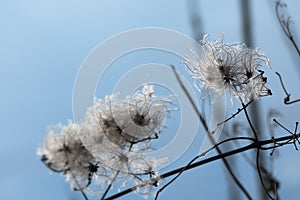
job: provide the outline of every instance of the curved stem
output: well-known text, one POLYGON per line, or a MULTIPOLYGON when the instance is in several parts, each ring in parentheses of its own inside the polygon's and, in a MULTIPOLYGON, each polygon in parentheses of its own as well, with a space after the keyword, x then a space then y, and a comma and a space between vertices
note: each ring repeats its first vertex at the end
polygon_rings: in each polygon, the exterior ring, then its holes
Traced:
POLYGON ((261 183, 265 192, 270 199, 274 200, 274 199, 269 193, 264 183, 263 178, 261 173, 261 169, 259 159, 260 154, 260 150, 258 147, 256 157, 256 163, 258 175, 261 183))
POLYGON ((253 133, 255 137, 255 140, 259 141, 258 140, 258 135, 254 127, 254 126, 251 121, 249 114, 248 115, 247 109, 244 103, 242 101, 242 105, 244 109, 243 110, 245 114, 247 120, 253 133))

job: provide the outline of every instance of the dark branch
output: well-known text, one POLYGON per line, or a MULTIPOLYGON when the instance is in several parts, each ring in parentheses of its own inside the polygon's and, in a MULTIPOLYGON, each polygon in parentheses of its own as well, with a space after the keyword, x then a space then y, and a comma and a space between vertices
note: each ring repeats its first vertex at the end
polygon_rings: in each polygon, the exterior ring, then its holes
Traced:
MULTIPOLYGON (((225 158, 243 152, 253 149, 259 149, 264 150, 262 147, 266 145, 272 144, 275 142, 277 143, 285 141, 292 140, 294 137, 291 135, 287 136, 285 136, 277 138, 273 138, 268 140, 256 141, 252 143, 236 149, 226 152, 223 153, 223 154, 210 157, 194 163, 188 166, 181 167, 163 174, 159 177, 159 179, 163 179, 172 176, 181 172, 182 172, 182 170, 186 171, 206 164, 211 162, 225 158)), ((107 198, 106 199, 106 200, 110 200, 115 199, 130 193, 143 186, 144 185, 138 185, 111 196, 107 198)), ((300 137, 300 134, 297 134, 297 137, 300 137)))

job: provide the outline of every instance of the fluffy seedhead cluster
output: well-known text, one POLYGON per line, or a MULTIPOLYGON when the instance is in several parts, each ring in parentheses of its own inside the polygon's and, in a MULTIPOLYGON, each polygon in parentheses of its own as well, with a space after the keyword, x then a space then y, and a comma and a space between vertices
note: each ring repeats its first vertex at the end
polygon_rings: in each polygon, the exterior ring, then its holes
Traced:
POLYGON ((208 40, 208 35, 205 35, 201 42, 203 46, 204 53, 203 58, 200 58, 194 54, 191 58, 187 57, 184 62, 195 80, 195 84, 200 91, 202 88, 206 89, 213 94, 212 98, 217 98, 224 94, 227 89, 232 94, 245 103, 249 102, 251 99, 255 99, 261 96, 271 95, 271 91, 266 86, 267 78, 263 76, 264 72, 258 68, 264 65, 269 67, 269 60, 263 55, 258 53, 258 49, 248 49, 245 44, 241 43, 225 44, 223 39, 212 42, 208 40))
POLYGON ((106 96, 104 100, 96 99, 94 105, 88 109, 85 117, 83 121, 77 124, 70 122, 65 126, 59 125, 57 129, 51 129, 46 138, 43 145, 38 151, 47 167, 56 172, 61 172, 67 179, 75 190, 79 190, 100 193, 111 184, 122 181, 121 186, 141 184, 150 186, 144 191, 147 195, 150 188, 157 185, 157 181, 148 179, 158 177, 155 169, 165 160, 152 157, 147 155, 152 148, 152 140, 158 138, 161 131, 164 127, 164 123, 169 113, 167 105, 172 102, 168 99, 155 96, 153 86, 149 85, 145 85, 142 90, 137 92, 132 96, 128 97, 124 100, 119 100, 117 95, 106 96))

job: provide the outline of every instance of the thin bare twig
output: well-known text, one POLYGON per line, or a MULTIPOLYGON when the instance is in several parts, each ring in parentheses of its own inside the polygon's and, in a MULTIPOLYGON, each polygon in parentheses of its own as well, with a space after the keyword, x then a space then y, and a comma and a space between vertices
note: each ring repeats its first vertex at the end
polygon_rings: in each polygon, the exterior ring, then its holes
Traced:
MULTIPOLYGON (((293 137, 294 138, 290 140, 285 143, 291 143, 292 140, 292 144, 293 142, 295 149, 298 151, 299 150, 296 144, 297 141, 299 145, 300 143, 299 138, 297 134, 297 133, 299 122, 296 122, 296 123, 295 127, 294 132, 293 132, 289 130, 280 123, 275 119, 272 120, 282 128, 292 135, 293 137)), ((281 145, 280 143, 279 145, 281 145)))
POLYGON ((242 111, 250 105, 254 100, 253 99, 246 104, 245 105, 242 109, 238 108, 237 112, 236 112, 233 114, 228 118, 222 122, 218 123, 217 126, 219 126, 227 122, 233 118, 242 111))
POLYGON ((291 42, 298 54, 299 57, 300 55, 300 51, 298 46, 295 41, 292 33, 290 29, 290 26, 292 22, 290 16, 286 17, 282 14, 280 16, 279 10, 280 8, 284 8, 288 6, 287 5, 283 3, 279 2, 281 1, 276 1, 276 7, 275 5, 276 15, 281 27, 285 34, 291 42))
POLYGON ((287 104, 292 104, 298 102, 300 102, 300 99, 295 99, 297 100, 290 101, 290 98, 291 94, 287 92, 286 87, 284 85, 281 75, 277 72, 275 72, 277 76, 278 76, 282 87, 286 95, 286 97, 284 99, 284 103, 287 104))

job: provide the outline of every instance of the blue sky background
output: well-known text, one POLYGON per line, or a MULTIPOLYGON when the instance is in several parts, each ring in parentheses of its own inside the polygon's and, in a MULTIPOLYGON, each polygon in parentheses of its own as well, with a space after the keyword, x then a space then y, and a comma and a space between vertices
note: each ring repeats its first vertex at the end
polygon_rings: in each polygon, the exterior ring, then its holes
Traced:
MULTIPOLYGON (((48 126, 59 123, 66 123, 67 119, 72 119, 72 91, 77 72, 82 62, 93 48, 98 44, 114 34, 134 28, 149 27, 158 27, 169 28, 192 36, 192 30, 189 19, 187 1, 181 0, 171 1, 147 0, 105 1, 88 1, 70 0, 61 1, 13 0, 0 2, 1 23, 0 52, 1 65, 0 72, 1 109, 0 118, 1 122, 0 129, 1 134, 0 147, 0 189, 1 199, 30 199, 34 200, 43 199, 81 199, 80 195, 70 191, 68 186, 63 177, 56 174, 49 175, 49 170, 40 162, 40 158, 36 154, 37 147, 42 144, 48 126)), ((295 121, 299 120, 300 105, 287 106, 282 103, 283 93, 277 78, 273 72, 277 71, 281 73, 292 97, 299 97, 300 81, 299 59, 284 36, 275 17, 274 1, 253 0, 252 5, 252 11, 254 31, 254 46, 260 47, 261 51, 270 58, 272 69, 267 70, 269 85, 275 95, 261 100, 262 104, 261 108, 265 118, 269 109, 275 108, 282 113, 281 122, 293 130, 295 121)), ((173 184, 161 195, 161 199, 226 199, 227 187, 228 183, 221 162, 215 162, 184 174, 180 179, 173 184)), ((239 0, 222 0, 202 0, 199 4, 199 10, 203 23, 203 32, 210 34, 210 39, 218 39, 224 31, 226 41, 238 42, 242 40, 239 0)), ((294 150, 292 146, 281 148, 274 166, 274 174, 281 182, 279 193, 283 199, 298 199, 298 189, 300 181, 299 166, 299 153, 294 150)), ((238 174, 251 193, 255 196, 257 192, 256 173, 242 160, 237 170, 238 174)), ((300 2, 288 0, 288 10, 294 22, 295 37, 299 40, 300 12, 299 14, 300 2)), ((177 59, 157 55, 153 58, 137 56, 139 63, 156 61, 167 64, 171 63, 179 66, 177 59)), ((193 146, 186 153, 183 158, 172 165, 169 169, 181 166, 197 153, 197 143, 202 138, 197 138, 193 146)), ((131 194, 122 199, 142 199, 139 195, 131 194)), ((288 134, 279 130, 283 134, 288 134)))

